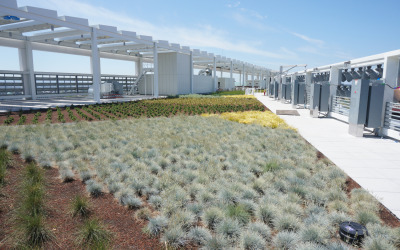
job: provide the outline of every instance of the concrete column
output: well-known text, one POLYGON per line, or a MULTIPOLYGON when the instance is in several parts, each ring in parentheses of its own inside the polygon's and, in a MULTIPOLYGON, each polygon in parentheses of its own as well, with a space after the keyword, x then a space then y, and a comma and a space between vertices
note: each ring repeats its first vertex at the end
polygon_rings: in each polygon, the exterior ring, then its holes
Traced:
POLYGON ((393 57, 387 57, 387 55, 384 59, 383 73, 383 77, 384 81, 387 85, 391 86, 392 88, 387 87, 386 85, 384 92, 383 104, 382 121, 382 129, 380 129, 379 134, 381 136, 388 136, 389 134, 389 130, 385 128, 383 128, 384 124, 383 125, 386 111, 386 103, 389 102, 393 102, 394 96, 393 88, 397 87, 400 83, 399 74, 399 60, 397 56, 393 57))
POLYGON ((100 101, 100 94, 101 74, 100 62, 99 51, 97 45, 97 29, 95 28, 91 28, 91 55, 90 59, 91 63, 91 71, 93 78, 93 91, 94 99, 98 104, 100 101))
POLYGON ((216 91, 218 87, 216 71, 216 58, 214 55, 213 60, 213 69, 214 85, 214 91, 216 91))
POLYGON ((294 95, 297 94, 298 96, 298 91, 296 89, 296 74, 293 74, 291 77, 291 100, 292 108, 297 108, 297 97, 294 95))
POLYGON ((193 53, 194 52, 190 51, 190 93, 193 94, 194 92, 194 88, 193 83, 194 85, 193 80, 194 82, 193 77, 194 77, 193 74, 194 73, 193 68, 193 53))
POLYGON ((252 73, 251 78, 252 76, 252 87, 253 89, 255 85, 254 78, 254 67, 253 65, 252 73))
POLYGON ((312 82, 312 72, 306 72, 305 77, 305 82, 306 86, 311 86, 312 82))
POLYGON ((282 103, 285 103, 286 101, 286 99, 284 97, 285 93, 283 92, 286 91, 286 88, 282 87, 286 84, 286 77, 285 75, 281 75, 281 81, 280 88, 279 97, 282 103))
POLYGON ((230 78, 233 79, 233 62, 231 59, 230 64, 230 78))
POLYGON ((243 63, 243 78, 242 85, 244 88, 245 84, 245 77, 246 73, 245 70, 245 66, 243 63))
POLYGON ((328 116, 331 116, 331 113, 333 109, 334 98, 336 97, 337 86, 341 84, 342 73, 341 69, 340 69, 336 67, 331 67, 330 72, 330 77, 329 82, 330 86, 329 103, 329 109, 328 116))
POLYGON ((153 44, 153 56, 154 74, 154 81, 153 79, 154 88, 153 86, 154 92, 154 97, 156 97, 156 99, 159 95, 159 84, 158 79, 159 81, 158 70, 158 51, 157 44, 155 41, 153 44))
POLYGON ((24 91, 24 95, 30 95, 32 99, 32 100, 36 100, 36 89, 34 73, 33 53, 32 49, 31 42, 27 41, 25 43, 25 47, 20 49, 18 49, 19 55, 19 59, 20 69, 23 73, 24 91))
POLYGON ((136 75, 139 76, 143 71, 143 58, 141 57, 139 57, 138 61, 136 63, 136 75))

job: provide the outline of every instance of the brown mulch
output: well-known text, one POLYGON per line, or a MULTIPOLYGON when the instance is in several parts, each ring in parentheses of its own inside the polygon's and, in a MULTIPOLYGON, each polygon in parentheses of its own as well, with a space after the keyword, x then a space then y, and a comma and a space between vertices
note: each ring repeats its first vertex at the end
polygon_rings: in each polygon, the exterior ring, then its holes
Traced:
MULTIPOLYGON (((135 211, 127 209, 119 204, 111 194, 105 194, 97 198, 89 197, 82 182, 78 180, 72 182, 64 183, 60 180, 58 169, 53 168, 45 170, 46 188, 47 194, 45 203, 46 205, 46 223, 54 234, 56 241, 46 243, 45 249, 77 249, 76 240, 75 240, 80 227, 83 223, 83 219, 71 216, 71 202, 76 195, 88 196, 92 209, 91 217, 99 219, 113 235, 112 242, 112 249, 163 249, 158 238, 151 238, 142 232, 145 222, 136 221, 133 217, 135 211)), ((25 164, 18 155, 14 155, 12 167, 7 170, 6 184, 0 192, 7 195, 0 197, 0 249, 6 249, 11 248, 3 240, 12 234, 12 222, 10 218, 16 202, 17 188, 23 168, 25 164)))
POLYGON ((0 188, 0 249, 7 249, 5 246, 7 240, 9 240, 8 236, 12 235, 13 229, 12 227, 13 221, 12 222, 14 208, 18 194, 18 187, 20 183, 22 176, 22 170, 25 163, 18 156, 14 156, 13 161, 7 169, 5 179, 5 185, 0 188))
MULTIPOLYGON (((379 214, 380 218, 387 226, 394 227, 400 227, 400 220, 389 210, 383 205, 379 202, 379 214)), ((351 196, 351 191, 356 188, 361 188, 361 186, 355 181, 350 177, 348 176, 345 183, 346 185, 346 192, 349 197, 351 196)), ((327 159, 329 160, 324 154, 319 151, 317 151, 317 159, 320 160, 327 159)))

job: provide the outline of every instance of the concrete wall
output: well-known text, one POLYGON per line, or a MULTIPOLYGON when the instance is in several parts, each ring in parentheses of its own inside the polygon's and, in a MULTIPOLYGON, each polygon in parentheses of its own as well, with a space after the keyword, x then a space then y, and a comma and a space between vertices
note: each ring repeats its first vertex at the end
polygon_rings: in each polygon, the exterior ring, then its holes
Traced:
POLYGON ((185 54, 178 53, 177 56, 177 66, 178 64, 177 70, 178 90, 178 94, 189 94, 190 92, 190 56, 185 54))
POLYGON ((176 95, 178 91, 178 84, 177 73, 178 71, 177 66, 178 68, 177 61, 177 53, 159 53, 158 55, 158 59, 159 67, 158 65, 159 81, 159 95, 176 95))
POLYGON ((159 95, 169 95, 190 94, 190 57, 189 55, 173 52, 169 53, 158 53, 158 59, 159 67, 158 65, 159 79, 159 95))
POLYGON ((149 95, 151 95, 153 92, 153 87, 154 75, 152 74, 147 74, 149 75, 145 75, 145 76, 138 84, 138 88, 139 94, 144 95, 144 94, 149 95))
POLYGON ((200 94, 203 93, 209 93, 214 92, 214 83, 213 78, 212 76, 194 75, 193 78, 193 87, 194 93, 200 94))
POLYGON ((235 88, 235 80, 232 78, 218 78, 218 83, 219 87, 217 88, 224 90, 231 90, 235 88))

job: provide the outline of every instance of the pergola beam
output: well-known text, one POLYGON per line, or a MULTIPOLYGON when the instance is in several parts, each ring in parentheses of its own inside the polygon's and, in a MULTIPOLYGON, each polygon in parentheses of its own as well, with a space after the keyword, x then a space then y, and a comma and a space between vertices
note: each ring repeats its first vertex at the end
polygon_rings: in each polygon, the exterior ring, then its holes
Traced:
POLYGON ((43 22, 39 21, 31 20, 27 20, 29 21, 23 21, 15 23, 5 24, 4 25, 0 25, 0 31, 14 30, 27 27, 43 24, 44 24, 43 22))
POLYGON ((88 33, 80 30, 68 29, 69 30, 64 30, 48 32, 44 34, 35 35, 33 36, 28 36, 28 40, 32 42, 39 41, 54 39, 54 38, 70 36, 83 35, 88 33))

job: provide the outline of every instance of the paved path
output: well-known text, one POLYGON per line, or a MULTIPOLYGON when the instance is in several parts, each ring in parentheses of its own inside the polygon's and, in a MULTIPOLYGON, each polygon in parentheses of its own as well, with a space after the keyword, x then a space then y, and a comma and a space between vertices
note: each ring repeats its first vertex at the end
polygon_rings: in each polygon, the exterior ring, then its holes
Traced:
MULTIPOLYGON (((303 137, 332 161, 365 189, 369 191, 385 206, 400 219, 400 144, 396 140, 388 139, 383 139, 371 136, 365 136, 362 138, 355 137, 348 134, 348 124, 333 118, 313 118, 309 116, 310 111, 306 109, 297 109, 301 116, 290 116, 284 115, 280 116, 290 125, 297 128, 299 132, 303 137)), ((291 104, 284 104, 269 97, 260 94, 256 94, 257 98, 274 113, 278 110, 292 110, 291 104)))

